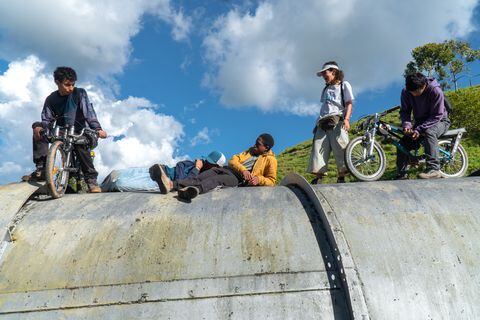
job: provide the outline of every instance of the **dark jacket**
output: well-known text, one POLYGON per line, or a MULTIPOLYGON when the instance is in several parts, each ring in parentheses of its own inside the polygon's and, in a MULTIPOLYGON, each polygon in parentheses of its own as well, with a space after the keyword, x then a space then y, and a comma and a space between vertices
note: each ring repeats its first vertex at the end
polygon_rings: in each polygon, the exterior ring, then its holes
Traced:
POLYGON ((401 104, 400 115, 402 122, 402 128, 412 128, 411 115, 413 111, 414 123, 413 129, 421 133, 448 116, 444 103, 444 94, 438 82, 434 78, 429 78, 428 83, 423 93, 419 96, 415 97, 405 89, 402 90, 401 97, 401 104))
POLYGON ((195 166, 195 162, 189 160, 185 160, 177 163, 175 167, 175 179, 173 180, 182 180, 188 178, 192 178, 198 176, 199 172, 199 171, 195 166))
POLYGON ((42 120, 42 127, 46 129, 52 126, 54 122, 58 119, 60 125, 75 125, 76 131, 79 131, 83 128, 88 127, 95 130, 99 130, 102 129, 95 112, 92 103, 89 101, 87 93, 83 88, 75 88, 72 94, 67 97, 65 105, 61 106, 57 106, 51 103, 54 101, 54 95, 58 95, 58 91, 52 92, 46 99, 43 107, 41 116, 42 120))

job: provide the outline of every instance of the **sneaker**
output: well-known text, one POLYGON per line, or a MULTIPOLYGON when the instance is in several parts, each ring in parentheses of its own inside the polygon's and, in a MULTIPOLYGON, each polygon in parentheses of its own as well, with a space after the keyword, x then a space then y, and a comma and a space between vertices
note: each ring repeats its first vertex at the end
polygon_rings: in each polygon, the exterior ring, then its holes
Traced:
POLYGON ((313 179, 312 179, 310 183, 313 185, 320 184, 322 184, 323 178, 324 177, 317 177, 313 179))
POLYGON ((396 180, 407 180, 409 179, 408 174, 397 174, 395 178, 393 179, 396 180))
POLYGON ((178 190, 178 197, 185 200, 190 200, 196 197, 197 197, 200 192, 200 191, 197 187, 191 186, 187 186, 189 187, 185 187, 178 190))
POLYGON ((101 189, 96 182, 92 182, 88 183, 89 194, 90 193, 101 193, 102 191, 101 189))
POLYGON ((45 171, 41 169, 37 169, 31 173, 27 175, 22 176, 22 181, 26 182, 30 182, 37 181, 35 182, 45 181, 45 171))
POLYGON ((439 170, 430 170, 427 172, 421 173, 419 174, 419 178, 424 179, 431 179, 442 178, 442 176, 439 170))
POLYGON ((337 179, 337 183, 345 183, 345 177, 338 177, 337 179))
POLYGON ((152 179, 157 182, 161 194, 166 194, 171 191, 173 187, 173 183, 172 182, 166 174, 164 169, 162 165, 156 164, 151 167, 150 166, 149 172, 152 179))

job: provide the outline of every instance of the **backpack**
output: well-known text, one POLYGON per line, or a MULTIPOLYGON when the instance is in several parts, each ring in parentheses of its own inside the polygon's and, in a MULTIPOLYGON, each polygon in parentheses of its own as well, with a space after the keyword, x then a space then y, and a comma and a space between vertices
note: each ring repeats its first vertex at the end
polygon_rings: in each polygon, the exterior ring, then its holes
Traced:
POLYGON ((452 105, 449 100, 445 95, 444 93, 444 105, 446 110, 448 114, 449 115, 453 114, 453 110, 452 105))

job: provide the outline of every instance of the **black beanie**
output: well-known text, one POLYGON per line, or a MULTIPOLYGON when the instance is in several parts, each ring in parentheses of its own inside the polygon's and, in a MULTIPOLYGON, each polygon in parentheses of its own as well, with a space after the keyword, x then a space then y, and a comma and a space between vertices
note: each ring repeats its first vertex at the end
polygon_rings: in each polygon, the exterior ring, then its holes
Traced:
POLYGON ((264 133, 259 136, 262 140, 264 145, 270 148, 270 149, 273 148, 274 144, 274 140, 272 136, 271 135, 267 133, 264 133))

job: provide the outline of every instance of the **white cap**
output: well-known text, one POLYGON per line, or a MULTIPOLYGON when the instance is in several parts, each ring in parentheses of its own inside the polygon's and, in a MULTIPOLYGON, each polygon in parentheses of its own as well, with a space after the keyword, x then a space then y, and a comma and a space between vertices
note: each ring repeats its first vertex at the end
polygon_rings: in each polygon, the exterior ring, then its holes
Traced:
POLYGON ((331 64, 327 64, 323 65, 322 69, 316 72, 317 77, 318 76, 321 76, 321 73, 329 69, 335 69, 339 70, 339 67, 337 65, 331 64))

